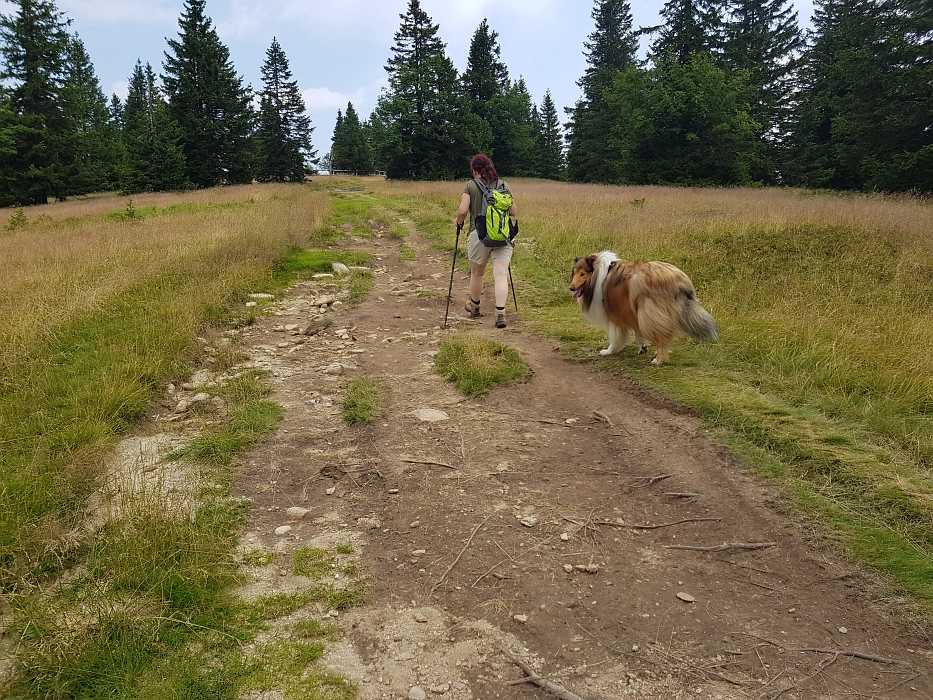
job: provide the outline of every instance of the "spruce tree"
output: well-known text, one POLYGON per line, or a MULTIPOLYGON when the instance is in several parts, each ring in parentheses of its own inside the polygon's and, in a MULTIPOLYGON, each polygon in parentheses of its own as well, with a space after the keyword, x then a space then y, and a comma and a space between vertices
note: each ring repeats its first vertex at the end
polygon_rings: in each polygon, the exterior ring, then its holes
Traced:
POLYGON ((305 179, 307 162, 313 161, 315 154, 310 140, 313 129, 306 113, 304 101, 290 70, 287 58, 278 41, 274 38, 267 52, 266 60, 261 70, 264 87, 261 93, 260 110, 256 135, 259 145, 257 168, 257 178, 261 181, 283 181, 300 182, 305 179))
POLYGON ((510 85, 507 67, 500 61, 501 48, 498 42, 498 33, 490 29, 487 19, 483 20, 472 37, 467 62, 467 67, 462 76, 462 80, 467 96, 471 101, 475 113, 486 118, 485 107, 493 98, 503 94, 510 85))
POLYGON ((90 59, 80 38, 76 34, 69 40, 66 67, 67 76, 60 92, 61 107, 65 123, 65 132, 61 138, 63 159, 67 165, 64 172, 69 195, 78 195, 115 188, 118 184, 118 174, 121 154, 118 127, 111 121, 109 108, 90 59))
POLYGON ((395 43, 386 67, 389 77, 389 86, 380 99, 377 109, 379 120, 385 123, 392 132, 386 142, 388 149, 385 153, 389 177, 429 179, 448 179, 466 174, 469 158, 476 152, 488 148, 492 137, 489 128, 484 121, 471 112, 455 68, 445 52, 445 46, 437 35, 438 27, 422 9, 419 0, 409 0, 408 10, 400 16, 402 23, 394 37, 395 43))
POLYGON ((652 45, 651 50, 654 57, 659 60, 674 60, 681 64, 689 63, 692 55, 699 53, 715 56, 720 50, 723 40, 723 22, 720 0, 667 0, 660 13, 665 23, 660 27, 659 35, 652 45))
POLYGON ((251 182, 253 158, 251 139, 253 116, 250 101, 250 88, 244 87, 231 62, 228 48, 223 45, 205 12, 205 0, 186 0, 179 21, 179 39, 168 39, 169 50, 165 54, 163 81, 172 115, 179 124, 188 171, 188 179, 198 187, 251 182))
POLYGON ((532 113, 535 108, 524 80, 520 79, 511 85, 501 94, 490 100, 487 113, 493 140, 491 151, 498 173, 509 176, 533 176, 537 174, 537 133, 532 118, 532 113))
POLYGON ((346 141, 344 129, 344 120, 342 110, 338 109, 331 145, 329 157, 329 166, 331 171, 342 170, 341 164, 346 161, 346 141))
POLYGON ((617 157, 608 147, 608 139, 614 116, 605 103, 604 94, 619 73, 637 65, 636 53, 638 44, 628 0, 596 0, 591 14, 596 26, 584 44, 587 63, 586 71, 577 83, 583 91, 583 96, 572 109, 568 110, 570 119, 567 125, 567 165, 569 178, 576 181, 609 183, 619 179, 617 157))
POLYGON ((333 163, 332 167, 336 170, 344 170, 359 175, 369 175, 373 170, 373 162, 372 153, 363 128, 356 111, 352 103, 348 103, 345 116, 338 113, 338 121, 335 129, 332 153, 333 163))
POLYGON ((564 166, 563 139, 560 128, 560 124, 556 108, 549 90, 543 96, 540 111, 540 117, 541 127, 539 145, 539 157, 538 162, 539 176, 548 179, 559 179, 563 176, 564 166))
POLYGON ((757 134, 761 149, 759 161, 752 172, 752 180, 772 184, 777 182, 781 158, 781 148, 788 131, 798 53, 804 43, 797 22, 797 14, 789 0, 727 0, 722 62, 731 69, 745 71, 752 89, 751 116, 758 125, 757 134))
POLYGON ((890 109, 887 103, 897 85, 895 68, 897 61, 891 50, 897 45, 892 32, 896 25, 892 3, 872 0, 824 0, 817 3, 812 20, 814 27, 811 42, 804 55, 800 78, 801 86, 794 118, 793 161, 788 175, 792 183, 813 187, 827 187, 837 189, 863 189, 871 178, 867 167, 873 148, 886 126, 885 115, 890 109))
POLYGON ((32 204, 45 204, 49 197, 64 198, 70 193, 66 174, 69 155, 67 151, 68 125, 62 108, 61 93, 67 78, 70 38, 67 28, 70 23, 52 2, 44 0, 13 0, 16 13, 0 16, 0 53, 3 59, 0 80, 9 81, 6 121, 6 144, 0 171, 4 186, 0 198, 3 203, 32 204))
POLYGON ((127 193, 184 190, 192 185, 187 181, 185 156, 180 144, 180 129, 170 113, 152 67, 147 63, 145 67, 137 60, 129 85, 127 100, 123 112, 123 132, 124 148, 126 155, 121 180, 121 189, 127 193))

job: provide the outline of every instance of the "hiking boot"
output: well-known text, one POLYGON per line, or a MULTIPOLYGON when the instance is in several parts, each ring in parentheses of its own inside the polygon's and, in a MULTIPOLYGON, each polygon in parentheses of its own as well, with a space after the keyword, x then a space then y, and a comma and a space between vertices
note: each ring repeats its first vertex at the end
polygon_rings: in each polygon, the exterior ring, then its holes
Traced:
POLYGON ((469 298, 465 306, 465 310, 469 313, 470 318, 475 319, 481 317, 480 309, 480 305, 472 301, 473 300, 469 298))
POLYGON ((496 328, 505 328, 507 324, 504 317, 504 314, 500 313, 497 316, 496 322, 495 324, 496 328))

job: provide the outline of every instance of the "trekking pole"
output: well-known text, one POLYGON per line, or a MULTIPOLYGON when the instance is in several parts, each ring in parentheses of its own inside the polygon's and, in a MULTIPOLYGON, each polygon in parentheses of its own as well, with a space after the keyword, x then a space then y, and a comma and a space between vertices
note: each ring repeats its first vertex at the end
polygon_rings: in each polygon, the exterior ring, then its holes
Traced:
POLYGON ((457 224, 455 248, 453 257, 447 303, 447 307, 445 313, 444 324, 444 328, 447 328, 448 316, 452 292, 452 286, 456 260, 459 244, 459 237, 463 224, 457 224))
POLYGON ((512 292, 515 309, 516 313, 518 311, 516 294, 514 284, 512 280, 511 268, 510 264, 508 268, 509 276, 509 280, 512 292))

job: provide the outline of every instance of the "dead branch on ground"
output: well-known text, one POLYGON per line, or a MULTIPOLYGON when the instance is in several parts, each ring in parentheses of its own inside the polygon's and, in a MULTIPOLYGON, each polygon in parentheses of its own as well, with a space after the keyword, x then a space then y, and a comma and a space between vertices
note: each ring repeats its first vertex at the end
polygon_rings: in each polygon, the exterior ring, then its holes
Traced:
POLYGON ((507 658, 517 665, 527 674, 526 678, 520 680, 533 683, 539 687, 555 695, 562 700, 582 700, 584 699, 561 686, 545 679, 536 673, 532 667, 503 649, 502 652, 507 658))
POLYGON ((437 580, 430 590, 430 594, 433 594, 437 587, 444 581, 446 577, 458 562, 466 550, 470 545, 476 534, 483 525, 491 518, 493 514, 491 514, 475 527, 463 548, 441 577, 437 580))
POLYGON ((762 543, 724 543, 720 545, 710 547, 686 545, 666 545, 665 547, 669 549, 675 549, 696 551, 709 552, 714 552, 725 551, 734 549, 745 550, 754 550, 767 548, 777 546, 777 542, 764 542, 762 543))
POLYGON ((448 468, 453 469, 458 469, 455 466, 444 463, 437 461, 428 461, 409 459, 400 459, 401 462, 406 463, 425 465, 434 465, 448 468))
POLYGON ((711 522, 724 520, 720 517, 704 517, 702 518, 688 518, 668 523, 654 525, 646 524, 631 524, 619 523, 611 521, 596 521, 592 523, 595 525, 605 525, 623 528, 647 530, 652 530, 664 528, 680 524, 694 522, 711 522))
POLYGON ((638 477, 635 481, 627 485, 631 488, 641 488, 649 486, 655 483, 672 477, 674 474, 663 474, 651 477, 638 477))
POLYGON ((866 660, 883 664, 910 666, 909 662, 868 653, 849 650, 805 647, 796 648, 792 647, 787 647, 777 642, 746 632, 732 632, 731 635, 749 636, 780 649, 792 652, 806 652, 826 654, 831 654, 835 657, 844 656, 866 660))

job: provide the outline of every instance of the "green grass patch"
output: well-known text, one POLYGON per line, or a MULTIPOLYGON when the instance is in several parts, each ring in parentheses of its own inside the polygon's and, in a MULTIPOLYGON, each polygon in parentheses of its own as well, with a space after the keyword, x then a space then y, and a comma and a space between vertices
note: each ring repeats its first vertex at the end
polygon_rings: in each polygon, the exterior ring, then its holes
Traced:
POLYGON ((372 273, 354 270, 352 270, 347 280, 348 302, 352 304, 357 304, 362 302, 371 290, 373 286, 373 278, 372 273))
POLYGON ((373 420, 379 407, 381 395, 385 390, 385 384, 378 380, 367 377, 359 377, 349 382, 343 404, 343 420, 348 424, 368 423, 373 420))
POLYGON ((391 226, 390 234, 392 238, 401 239, 409 236, 409 232, 406 226, 398 222, 394 222, 391 226))
POLYGON ((339 628, 336 623, 325 623, 313 618, 299 621, 294 628, 294 635, 299 638, 308 639, 326 638, 331 641, 336 641, 339 628))
POLYGON ((293 569, 295 574, 308 577, 315 580, 320 579, 331 574, 336 565, 336 560, 334 556, 325 550, 319 548, 303 547, 295 551, 293 555, 293 569))
POLYGON ((219 395, 226 398, 228 405, 228 419, 217 425, 206 426, 199 437, 195 438, 188 446, 174 453, 175 458, 186 458, 214 466, 229 465, 234 454, 259 441, 274 430, 284 414, 284 409, 277 404, 262 400, 272 390, 260 381, 262 374, 257 372, 251 375, 244 375, 232 381, 219 391, 219 395))
POLYGON ((296 249, 277 267, 277 283, 282 286, 289 286, 299 279, 317 273, 333 273, 332 263, 338 262, 348 266, 362 266, 369 262, 372 256, 368 253, 355 251, 337 251, 296 249))
POLYGON ((403 243, 399 247, 399 261, 414 261, 417 257, 415 249, 403 243))
POLYGON ((466 335, 454 339, 442 342, 434 361, 436 371, 457 386, 460 391, 469 396, 479 396, 489 394, 495 386, 525 378, 529 368, 515 349, 502 344, 473 336, 466 335))

